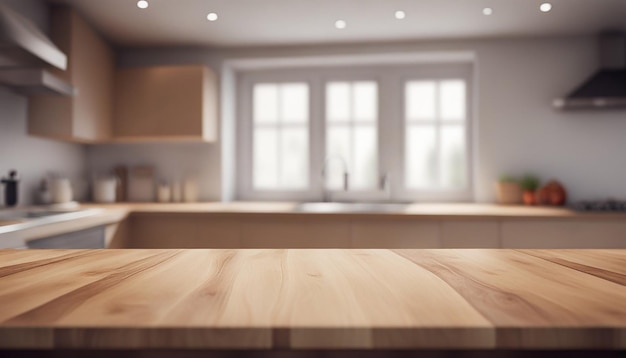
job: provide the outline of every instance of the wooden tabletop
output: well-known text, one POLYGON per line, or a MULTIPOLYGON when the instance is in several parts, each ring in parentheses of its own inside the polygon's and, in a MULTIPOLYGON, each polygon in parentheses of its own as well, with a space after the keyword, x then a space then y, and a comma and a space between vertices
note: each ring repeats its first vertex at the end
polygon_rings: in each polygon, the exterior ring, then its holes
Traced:
POLYGON ((336 348, 411 349, 626 349, 626 250, 289 250, 100 250, 0 251, 0 349, 39 348, 89 349, 94 348, 143 349, 332 349, 336 348))

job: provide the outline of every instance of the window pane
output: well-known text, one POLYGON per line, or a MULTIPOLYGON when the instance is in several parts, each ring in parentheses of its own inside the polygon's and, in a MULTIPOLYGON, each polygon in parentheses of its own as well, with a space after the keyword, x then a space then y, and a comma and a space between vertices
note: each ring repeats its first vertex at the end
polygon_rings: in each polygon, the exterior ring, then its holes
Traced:
POLYGON ((442 127, 441 138, 441 185, 446 188, 460 189, 466 187, 466 154, 464 126, 460 125, 448 125, 442 127))
POLYGON ((350 189, 360 190, 375 189, 377 185, 378 169, 377 142, 376 126, 359 126, 354 129, 354 138, 353 147, 354 159, 350 176, 350 189))
POLYGON ((378 105, 377 82, 355 82, 353 85, 353 96, 354 120, 358 122, 375 122, 378 116, 378 105))
POLYGON ((424 189, 435 188, 437 183, 437 162, 436 139, 436 131, 434 126, 422 126, 417 125, 413 126, 408 126, 406 137, 406 154, 405 158, 406 176, 406 187, 413 189, 424 189))
POLYGON ((466 85, 464 81, 460 80, 448 80, 440 82, 440 92, 439 96, 440 110, 440 116, 442 120, 464 120, 466 116, 466 85))
POLYGON ((435 99, 436 95, 436 83, 433 81, 411 81, 406 84, 405 102, 406 120, 435 120, 436 114, 436 103, 435 99))
POLYGON ((257 128, 254 133, 253 160, 253 186, 257 189, 275 189, 278 185, 278 129, 257 128))
POLYGON ((278 121, 278 88, 276 84, 255 84, 253 91, 253 117, 255 123, 274 123, 278 121))
MULTIPOLYGON (((326 146, 327 156, 325 166, 327 188, 333 190, 343 189, 343 174, 345 169, 344 166, 350 163, 351 144, 350 127, 348 126, 334 125, 336 126, 329 126, 327 130, 327 148, 326 146)), ((349 167, 347 171, 351 171, 349 167)))
POLYGON ((288 123, 292 122, 301 123, 308 121, 309 113, 309 89, 307 84, 303 83, 292 83, 281 85, 280 96, 281 118, 283 123, 288 123))
POLYGON ((351 105, 350 86, 348 82, 329 82, 326 87, 326 113, 327 121, 331 122, 334 121, 346 121, 350 119, 350 103, 351 105))
POLYGON ((284 189, 304 189, 308 186, 309 172, 308 147, 308 134, 306 128, 284 128, 281 134, 281 148, 280 153, 281 157, 280 170, 280 187, 284 189))

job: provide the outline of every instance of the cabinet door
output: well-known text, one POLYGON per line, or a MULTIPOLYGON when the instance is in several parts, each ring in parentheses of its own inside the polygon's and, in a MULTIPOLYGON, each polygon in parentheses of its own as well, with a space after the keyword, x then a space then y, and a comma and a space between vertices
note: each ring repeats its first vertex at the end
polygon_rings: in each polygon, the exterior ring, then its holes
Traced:
POLYGON ((441 248, 440 238, 439 222, 419 222, 404 220, 374 219, 370 220, 362 220, 358 219, 352 222, 352 235, 351 248, 372 249, 431 248, 441 248))
POLYGON ((215 75, 205 66, 163 66, 157 67, 123 68, 117 70, 115 87, 114 134, 116 140, 167 139, 214 140, 214 133, 210 129, 217 123, 216 92, 216 84, 215 75))
POLYGON ((74 11, 72 11, 73 26, 72 37, 72 49, 70 53, 70 63, 72 74, 72 82, 79 92, 74 96, 73 117, 73 137, 87 141, 93 141, 97 142, 109 140, 111 136, 112 126, 115 56, 112 50, 108 44, 91 28, 87 22, 74 11))
POLYGON ((113 102, 113 88, 115 59, 112 49, 86 21, 72 8, 65 6, 53 6, 51 13, 51 38, 68 57, 68 70, 50 69, 52 73, 69 82, 78 90, 74 96, 54 96, 46 95, 34 96, 29 99, 29 122, 28 126, 29 134, 50 138, 76 142, 102 142, 111 138, 113 102))
POLYGON ((85 230, 39 239, 27 242, 28 248, 33 249, 101 249, 105 248, 105 227, 98 227, 85 230))
POLYGON ((180 249, 203 248, 231 248, 235 249, 241 247, 239 225, 237 219, 207 217, 203 215, 188 215, 154 214, 152 215, 138 215, 131 218, 131 224, 129 244, 131 248, 158 249, 180 249))
POLYGON ((626 248, 626 223, 614 220, 600 220, 596 221, 506 221, 502 223, 502 242, 503 248, 551 249, 597 249, 626 248))
POLYGON ((442 241, 443 248, 500 248, 499 235, 499 224, 494 221, 477 221, 445 221, 441 223, 442 241))
POLYGON ((300 218, 278 217, 242 219, 242 248, 350 248, 350 225, 348 220, 330 217, 326 218, 314 217, 300 218))

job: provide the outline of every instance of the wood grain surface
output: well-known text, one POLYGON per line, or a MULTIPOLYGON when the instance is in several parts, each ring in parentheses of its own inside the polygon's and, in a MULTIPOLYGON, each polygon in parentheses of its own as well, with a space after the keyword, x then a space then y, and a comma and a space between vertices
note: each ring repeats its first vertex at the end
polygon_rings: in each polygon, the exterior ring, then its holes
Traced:
POLYGON ((318 249, 214 250, 96 250, 0 251, 0 349, 408 349, 626 349, 626 288, 622 282, 626 268, 626 250, 338 250, 318 249))

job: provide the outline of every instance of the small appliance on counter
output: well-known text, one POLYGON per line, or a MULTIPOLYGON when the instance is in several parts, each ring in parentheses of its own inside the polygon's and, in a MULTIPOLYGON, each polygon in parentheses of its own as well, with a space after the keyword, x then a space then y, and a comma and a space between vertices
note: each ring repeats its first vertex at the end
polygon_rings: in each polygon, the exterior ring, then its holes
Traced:
POLYGON ((4 193, 5 205, 8 207, 12 207, 17 205, 18 201, 18 189, 19 179, 17 176, 17 171, 11 170, 9 174, 8 178, 2 178, 1 182, 5 185, 5 195, 4 193))
POLYGON ((580 201, 573 203, 570 207, 574 210, 584 212, 626 212, 626 200, 619 200, 610 199, 606 200, 596 200, 580 201))

